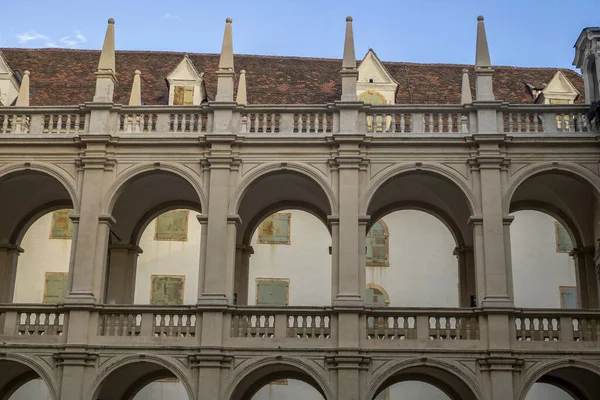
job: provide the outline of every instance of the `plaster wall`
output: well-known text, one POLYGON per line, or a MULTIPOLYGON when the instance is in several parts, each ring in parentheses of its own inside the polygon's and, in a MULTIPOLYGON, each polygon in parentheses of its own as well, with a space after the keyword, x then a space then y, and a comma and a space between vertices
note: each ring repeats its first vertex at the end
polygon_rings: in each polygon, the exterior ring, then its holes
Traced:
POLYGON ((69 266, 71 243, 71 239, 50 239, 52 219, 52 212, 43 216, 33 223, 22 240, 21 245, 24 251, 18 258, 17 270, 13 302, 18 303, 42 303, 44 294, 45 272, 68 272, 69 266))

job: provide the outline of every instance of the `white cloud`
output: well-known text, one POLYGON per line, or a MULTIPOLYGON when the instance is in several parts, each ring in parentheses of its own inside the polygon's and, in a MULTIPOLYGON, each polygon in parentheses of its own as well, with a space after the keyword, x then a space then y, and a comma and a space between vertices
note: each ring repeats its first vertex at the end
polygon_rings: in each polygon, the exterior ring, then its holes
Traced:
POLYGON ((166 13, 162 15, 162 18, 165 19, 179 19, 179 16, 173 14, 167 13, 166 13))
POLYGON ((31 30, 26 32, 16 35, 19 44, 27 46, 30 45, 34 46, 53 47, 66 47, 73 48, 87 41, 86 37, 79 31, 75 31, 73 36, 66 36, 56 40, 46 35, 39 33, 34 30, 31 30))

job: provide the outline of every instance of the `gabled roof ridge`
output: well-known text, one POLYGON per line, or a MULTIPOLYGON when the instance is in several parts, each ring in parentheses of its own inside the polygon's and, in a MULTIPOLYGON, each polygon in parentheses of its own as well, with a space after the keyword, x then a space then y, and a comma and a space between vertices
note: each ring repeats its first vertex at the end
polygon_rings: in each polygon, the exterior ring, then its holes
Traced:
MULTIPOLYGON (((313 57, 301 56, 273 55, 248 54, 238 53, 234 53, 234 57, 238 56, 240 57, 263 58, 284 60, 288 59, 293 60, 321 61, 341 63, 342 59, 338 58, 313 57)), ((182 57, 186 54, 190 56, 209 56, 218 57, 219 53, 200 53, 165 50, 116 50, 116 53, 149 54, 182 55, 182 57)), ((431 63, 425 63, 402 61, 381 61, 382 64, 407 66, 457 67, 458 68, 475 68, 474 64, 431 63)), ((95 52, 100 53, 100 50, 92 49, 47 48, 8 48, 0 48, 0 51, 4 50, 17 51, 41 51, 58 52, 62 51, 73 52, 95 52)), ((579 75, 577 71, 569 68, 561 67, 518 66, 504 65, 493 65, 492 69, 517 69, 540 70, 553 70, 570 71, 579 75)), ((356 60, 359 63, 363 60, 356 60)))

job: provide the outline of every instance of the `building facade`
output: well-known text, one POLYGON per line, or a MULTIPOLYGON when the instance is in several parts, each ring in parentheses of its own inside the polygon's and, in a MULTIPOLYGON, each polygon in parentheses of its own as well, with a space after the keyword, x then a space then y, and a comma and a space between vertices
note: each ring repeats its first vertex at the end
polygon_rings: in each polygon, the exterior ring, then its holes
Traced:
POLYGON ((382 63, 372 49, 356 63, 351 18, 347 18, 343 61, 233 56, 232 23, 227 19, 220 56, 114 52, 114 20, 109 21, 102 53, 5 49, 0 55, 0 291, 0 398, 97 399, 349 399, 594 399, 600 396, 599 225, 600 156, 597 146, 599 116, 587 112, 599 97, 600 28, 586 28, 577 40, 575 62, 583 76, 567 70, 491 67, 483 19, 478 19, 475 67, 382 63), (120 65, 142 70, 118 75, 120 65), (99 62, 94 75, 84 69, 92 61, 99 62))

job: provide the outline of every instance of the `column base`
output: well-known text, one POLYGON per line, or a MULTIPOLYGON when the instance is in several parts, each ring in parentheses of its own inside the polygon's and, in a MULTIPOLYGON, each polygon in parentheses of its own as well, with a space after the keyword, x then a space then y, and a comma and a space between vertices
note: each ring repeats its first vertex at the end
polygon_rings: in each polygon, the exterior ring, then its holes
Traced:
POLYGON ((65 305, 84 306, 91 306, 96 304, 97 300, 91 292, 80 292, 76 293, 72 292, 65 297, 64 302, 65 305))
POLYGON ((488 296, 484 298, 481 304, 481 308, 501 308, 505 309, 509 308, 514 308, 514 301, 507 296, 488 296))
POLYGON ((360 295, 356 294, 338 294, 336 298, 333 299, 333 306, 340 308, 360 308, 364 307, 364 299, 360 295))
POLYGON ((202 294, 197 303, 198 306, 227 306, 230 304, 229 300, 225 294, 213 293, 205 293, 207 294, 202 294))

